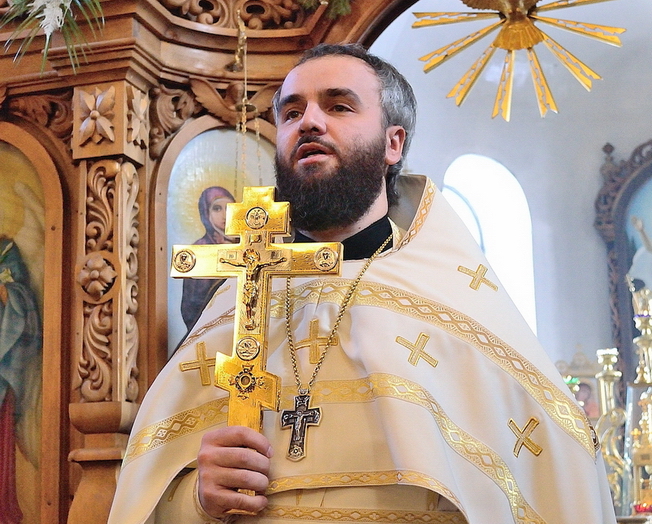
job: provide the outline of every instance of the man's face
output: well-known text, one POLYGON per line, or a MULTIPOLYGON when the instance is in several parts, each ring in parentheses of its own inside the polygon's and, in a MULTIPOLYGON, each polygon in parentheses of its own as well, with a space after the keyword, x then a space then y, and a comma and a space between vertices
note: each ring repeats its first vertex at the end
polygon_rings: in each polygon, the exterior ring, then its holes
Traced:
POLYGON ((328 56, 310 60, 293 69, 287 77, 281 89, 277 129, 277 151, 276 155, 278 198, 290 201, 294 225, 304 231, 320 231, 350 225, 364 215, 384 187, 384 178, 389 161, 388 157, 389 139, 381 124, 382 118, 379 81, 372 69, 361 60, 348 56, 328 56))

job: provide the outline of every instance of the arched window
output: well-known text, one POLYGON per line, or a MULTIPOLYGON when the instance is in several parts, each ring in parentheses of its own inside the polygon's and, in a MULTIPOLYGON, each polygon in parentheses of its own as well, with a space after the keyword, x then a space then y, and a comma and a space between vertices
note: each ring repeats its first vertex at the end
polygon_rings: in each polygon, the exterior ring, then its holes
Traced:
POLYGON ((451 164, 445 174, 442 193, 460 216, 476 239, 503 285, 532 329, 536 334, 536 316, 534 286, 531 219, 527 201, 520 185, 510 171, 498 162, 488 157, 472 154, 468 154, 459 157, 451 164))

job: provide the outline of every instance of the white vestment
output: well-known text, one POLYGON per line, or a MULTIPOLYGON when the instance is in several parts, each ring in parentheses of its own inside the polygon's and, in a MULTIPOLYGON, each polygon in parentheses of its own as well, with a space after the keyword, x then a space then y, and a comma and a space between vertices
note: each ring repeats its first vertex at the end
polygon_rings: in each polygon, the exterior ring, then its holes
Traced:
MULTIPOLYGON (((397 228, 392 249, 377 257, 366 272, 337 333, 339 343, 330 348, 312 392, 312 405, 322 407, 321 424, 307 428, 306 458, 297 462, 286 459, 291 430, 281 429, 278 412, 264 412, 264 431, 274 448, 268 493, 271 505, 260 521, 303 520, 381 522, 465 522, 459 512, 440 513, 426 494, 437 492, 454 504, 470 524, 572 524, 614 524, 615 518, 600 451, 588 420, 501 285, 473 238, 428 178, 402 175, 399 179, 400 205, 389 213, 397 228), (327 490, 340 494, 339 508, 329 508, 327 490), (372 507, 375 489, 381 489, 382 508, 372 507), (403 493, 416 500, 413 506, 400 507, 403 493)), ((181 470, 195 461, 202 434, 226 422, 227 394, 213 385, 213 367, 203 381, 200 369, 181 371, 181 363, 201 360, 201 346, 209 359, 218 351, 230 353, 233 342, 233 312, 236 285, 232 278, 221 288, 147 394, 135 422, 120 477, 109 524, 137 524, 154 522, 157 502, 181 470)), ((346 292, 365 261, 344 261, 341 277, 292 278, 292 325, 294 345, 300 345, 317 325, 319 337, 328 337, 346 292)), ((270 320, 268 371, 282 378, 281 409, 293 409, 297 392, 287 345, 284 304, 285 279, 274 279, 270 320)), ((307 347, 297 350, 301 375, 306 383, 314 368, 307 347)), ((185 486, 172 496, 188 498, 187 506, 193 508, 192 487, 185 486)), ((243 523, 258 519, 243 516, 243 523)))

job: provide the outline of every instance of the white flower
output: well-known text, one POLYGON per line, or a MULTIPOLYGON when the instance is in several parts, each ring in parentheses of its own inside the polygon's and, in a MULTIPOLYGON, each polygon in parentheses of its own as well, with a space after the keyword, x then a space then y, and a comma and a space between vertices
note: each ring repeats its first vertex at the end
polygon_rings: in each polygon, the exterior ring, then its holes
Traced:
POLYGON ((71 0, 33 0, 30 8, 30 12, 35 13, 37 17, 41 19, 39 25, 43 29, 48 40, 54 31, 61 29, 66 15, 70 7, 71 0))

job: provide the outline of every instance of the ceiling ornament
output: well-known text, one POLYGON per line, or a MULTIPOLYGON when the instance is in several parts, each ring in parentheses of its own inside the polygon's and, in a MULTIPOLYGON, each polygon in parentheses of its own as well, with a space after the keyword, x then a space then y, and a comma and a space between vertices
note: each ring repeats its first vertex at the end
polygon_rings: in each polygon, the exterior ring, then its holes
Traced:
POLYGON ((540 14, 551 10, 592 4, 610 0, 556 0, 541 6, 539 0, 460 0, 469 8, 491 12, 420 12, 414 13, 418 20, 412 24, 413 28, 451 24, 460 22, 497 19, 486 27, 419 58, 425 63, 424 72, 429 72, 455 55, 494 31, 500 30, 493 41, 483 52, 448 94, 447 98, 454 98, 458 107, 462 104, 497 49, 506 51, 497 93, 494 103, 492 118, 500 114, 506 122, 510 120, 516 51, 526 50, 540 114, 543 118, 549 110, 557 113, 557 107, 534 48, 538 44, 542 44, 564 65, 583 87, 590 91, 593 80, 600 79, 599 75, 540 29, 535 23, 546 24, 612 45, 621 46, 618 35, 626 30, 620 28, 546 17, 540 14))

